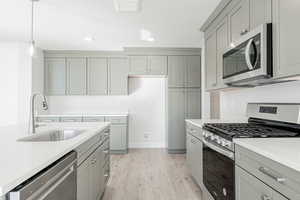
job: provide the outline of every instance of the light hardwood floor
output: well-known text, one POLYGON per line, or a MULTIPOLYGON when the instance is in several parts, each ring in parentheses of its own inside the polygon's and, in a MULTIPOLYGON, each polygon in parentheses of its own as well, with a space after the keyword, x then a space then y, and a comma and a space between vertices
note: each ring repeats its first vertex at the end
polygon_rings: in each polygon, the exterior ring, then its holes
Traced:
POLYGON ((201 200, 201 191, 191 178, 187 169, 185 155, 168 155, 165 149, 133 149, 126 155, 111 155, 111 177, 109 182, 102 200, 201 200))

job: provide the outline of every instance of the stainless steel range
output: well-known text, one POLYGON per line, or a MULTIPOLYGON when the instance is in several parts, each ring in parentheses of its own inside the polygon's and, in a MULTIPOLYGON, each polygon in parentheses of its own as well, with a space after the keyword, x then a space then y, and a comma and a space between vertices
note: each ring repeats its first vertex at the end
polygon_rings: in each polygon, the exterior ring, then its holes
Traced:
POLYGON ((235 200, 234 181, 234 138, 257 138, 280 137, 300 137, 300 104, 293 104, 249 103, 247 107, 248 123, 208 123, 203 125, 203 179, 206 187, 215 200, 235 200))

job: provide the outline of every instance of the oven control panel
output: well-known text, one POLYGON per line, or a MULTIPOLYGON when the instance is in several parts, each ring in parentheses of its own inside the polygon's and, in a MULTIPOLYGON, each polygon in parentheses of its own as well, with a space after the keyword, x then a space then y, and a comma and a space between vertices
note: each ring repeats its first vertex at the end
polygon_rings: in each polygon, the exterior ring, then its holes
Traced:
POLYGON ((211 143, 217 144, 218 145, 229 150, 234 152, 234 146, 233 142, 228 140, 213 133, 205 130, 201 133, 203 133, 203 136, 205 140, 211 143))

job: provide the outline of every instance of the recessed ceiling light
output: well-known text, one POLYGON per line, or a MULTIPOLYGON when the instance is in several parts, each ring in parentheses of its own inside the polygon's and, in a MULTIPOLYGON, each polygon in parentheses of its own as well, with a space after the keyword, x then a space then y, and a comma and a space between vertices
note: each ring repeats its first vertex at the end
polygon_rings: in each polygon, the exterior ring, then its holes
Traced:
POLYGON ((140 11, 140 0, 114 0, 114 2, 115 8, 117 12, 136 12, 140 11))
POLYGON ((88 36, 84 38, 85 41, 90 42, 94 41, 95 39, 95 38, 91 36, 88 36))
POLYGON ((155 41, 154 37, 153 37, 151 32, 150 31, 145 29, 141 29, 140 32, 140 39, 143 41, 153 42, 155 41))

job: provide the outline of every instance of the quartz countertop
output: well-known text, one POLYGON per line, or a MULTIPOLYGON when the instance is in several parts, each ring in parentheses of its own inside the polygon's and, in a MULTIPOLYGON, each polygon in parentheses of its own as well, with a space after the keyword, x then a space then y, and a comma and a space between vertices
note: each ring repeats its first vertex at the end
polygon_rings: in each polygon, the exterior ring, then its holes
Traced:
POLYGON ((27 128, 25 126, 19 125, 4 127, 0 127, 0 137, 1 135, 0 145, 0 198, 14 188, 46 167, 74 149, 110 125, 110 123, 106 122, 98 123, 60 123, 55 125, 38 128, 36 134, 43 130, 60 129, 82 129, 86 131, 74 138, 65 141, 49 142, 24 142, 16 141, 20 138, 29 136, 27 128))
POLYGON ((204 123, 246 123, 247 121, 247 119, 186 119, 185 121, 190 123, 201 128, 202 128, 202 127, 204 123))
POLYGON ((62 114, 41 114, 36 116, 39 117, 95 117, 112 116, 127 116, 130 114, 126 113, 105 113, 91 114, 77 113, 79 114, 73 113, 75 114, 69 114, 66 113, 62 114))
POLYGON ((282 165, 292 169, 295 170, 300 173, 300 138, 253 138, 245 139, 247 138, 243 138, 239 139, 234 139, 234 143, 251 151, 261 155, 281 164, 282 165))

